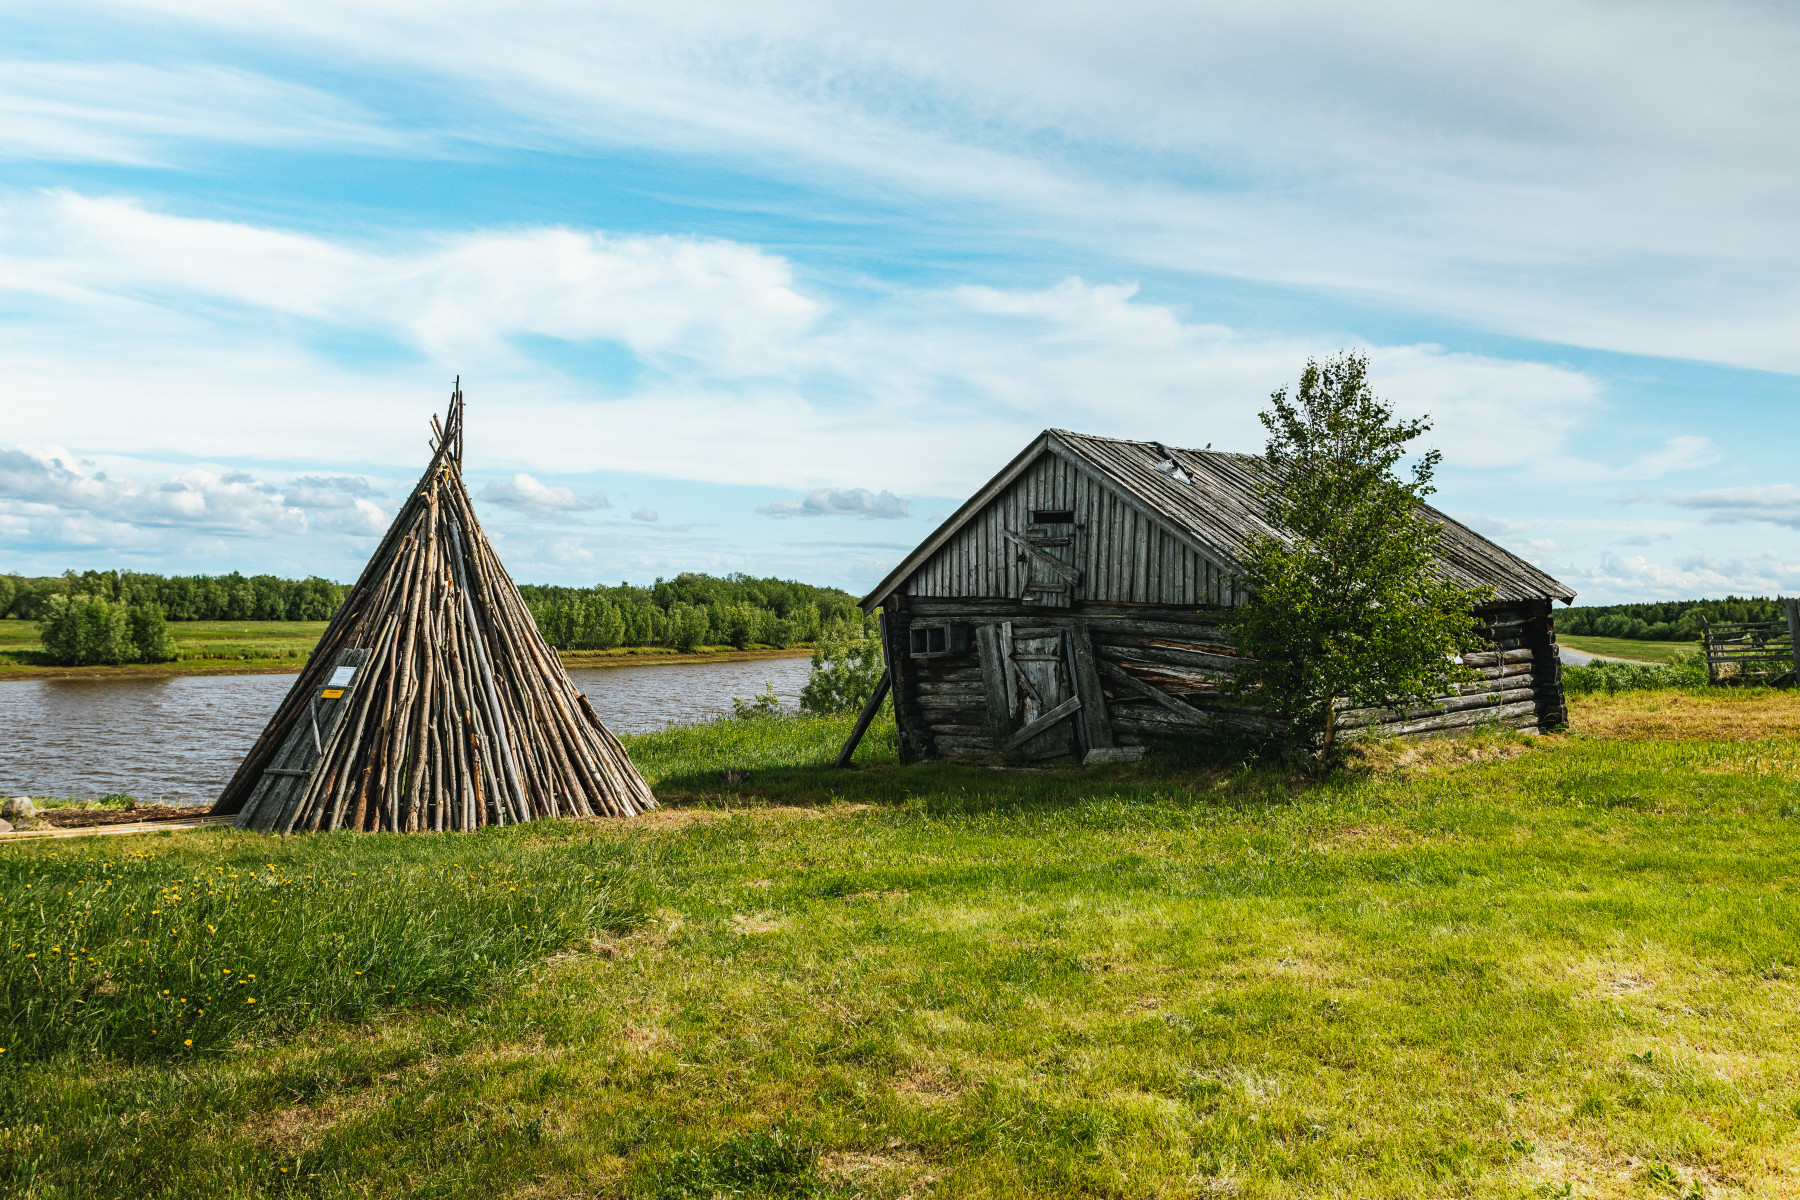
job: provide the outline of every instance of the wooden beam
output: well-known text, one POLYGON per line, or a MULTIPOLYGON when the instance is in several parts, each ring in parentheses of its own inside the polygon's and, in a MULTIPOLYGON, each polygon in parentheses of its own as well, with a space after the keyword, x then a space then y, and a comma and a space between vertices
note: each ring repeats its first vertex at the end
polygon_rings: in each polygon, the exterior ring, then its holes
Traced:
POLYGON ((1004 748, 1009 750, 1017 748, 1080 710, 1083 703, 1078 695, 1070 698, 1023 727, 1008 740, 1004 748))
POLYGON ((1085 625, 1078 623, 1068 629, 1068 643, 1076 692, 1082 703, 1080 726, 1085 750, 1112 748, 1115 744, 1105 703, 1093 645, 1085 625))
POLYGON ((1008 703, 1004 651, 999 628, 991 624, 977 626, 974 631, 989 721, 997 731, 1010 724, 1012 713, 1008 703))
POLYGON ((1138 679, 1114 663, 1101 659, 1096 662, 1103 673, 1136 693, 1152 700, 1182 718, 1185 723, 1204 728, 1209 724, 1204 714, 1182 703, 1166 693, 1138 679))
POLYGON ((885 669, 870 699, 862 709, 855 725, 834 764, 835 769, 842 769, 849 766, 855 749, 879 710, 890 689, 891 683, 891 673, 885 669))

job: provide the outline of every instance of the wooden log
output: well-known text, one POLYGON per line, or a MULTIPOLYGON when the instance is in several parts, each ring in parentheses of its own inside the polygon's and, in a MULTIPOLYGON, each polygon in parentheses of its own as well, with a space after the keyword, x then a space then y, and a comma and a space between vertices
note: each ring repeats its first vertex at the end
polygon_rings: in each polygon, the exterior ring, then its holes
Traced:
POLYGON ((1402 711, 1371 709, 1356 709, 1343 711, 1336 720, 1340 729, 1355 728, 1374 724, 1387 724, 1420 720, 1436 714, 1475 709, 1501 707, 1527 700, 1535 700, 1536 687, 1526 686, 1495 692, 1481 692, 1455 697, 1448 697, 1428 705, 1416 706, 1402 711))
POLYGON ((891 687, 890 672, 884 671, 870 699, 865 703, 851 732, 834 763, 834 768, 843 769, 849 766, 856 747, 879 711, 891 687))
POLYGON ((1424 731, 1469 728, 1488 721, 1501 722, 1513 717, 1527 716, 1536 721, 1536 703, 1534 699, 1505 705, 1480 707, 1412 720, 1369 725, 1348 732, 1346 736, 1406 736, 1424 731))

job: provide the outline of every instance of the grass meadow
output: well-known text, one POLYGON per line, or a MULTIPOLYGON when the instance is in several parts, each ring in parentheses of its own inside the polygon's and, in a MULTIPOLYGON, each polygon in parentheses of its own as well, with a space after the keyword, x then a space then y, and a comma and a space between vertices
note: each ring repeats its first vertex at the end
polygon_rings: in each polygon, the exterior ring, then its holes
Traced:
POLYGON ((1700 642, 1672 642, 1626 639, 1595 636, 1557 634, 1558 643, 1588 654, 1646 662, 1668 664, 1701 651, 1700 642))
POLYGON ((827 769, 847 720, 728 722, 626 740, 668 807, 634 822, 554 823, 451 837, 340 834, 277 839, 227 830, 0 845, 6 1052, 0 1056, 0 1188, 17 1197, 302 1197, 1747 1196, 1800 1195, 1800 701, 1791 693, 1628 692, 1576 701, 1572 734, 1371 746, 1360 769, 1318 783, 1224 754, 1084 770, 895 765, 892 736, 871 735, 851 773, 827 769))

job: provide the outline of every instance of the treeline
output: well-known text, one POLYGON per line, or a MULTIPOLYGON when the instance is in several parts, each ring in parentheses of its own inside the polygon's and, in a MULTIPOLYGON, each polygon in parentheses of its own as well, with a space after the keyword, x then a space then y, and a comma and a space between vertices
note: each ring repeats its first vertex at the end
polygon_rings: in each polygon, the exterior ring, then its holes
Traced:
POLYGON ((129 571, 70 571, 58 577, 0 576, 0 617, 40 620, 50 612, 52 597, 93 597, 133 609, 158 607, 167 620, 319 621, 331 618, 348 592, 350 586, 315 577, 295 581, 270 575, 169 576, 129 571))
POLYGON ((1700 641, 1706 624, 1774 620, 1785 618, 1781 600, 1772 598, 1742 598, 1730 596, 1721 600, 1695 600, 1573 607, 1555 614, 1556 629, 1559 633, 1643 640, 1700 641))
POLYGON ((781 648, 817 640, 826 629, 860 628, 866 623, 856 598, 840 590, 769 578, 760 580, 739 573, 723 577, 685 573, 645 588, 626 584, 580 588, 526 585, 519 588, 542 634, 557 649, 608 649, 625 646, 666 646, 686 651, 700 645, 730 645, 741 648, 757 643, 781 648))

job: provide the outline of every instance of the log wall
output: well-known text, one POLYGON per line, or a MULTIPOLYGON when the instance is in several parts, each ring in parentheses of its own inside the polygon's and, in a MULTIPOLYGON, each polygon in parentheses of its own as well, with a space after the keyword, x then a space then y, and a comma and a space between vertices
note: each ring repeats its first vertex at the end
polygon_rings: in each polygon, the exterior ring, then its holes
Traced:
MULTIPOLYGON (((946 757, 992 751, 1062 696, 1045 696, 1037 706, 996 669, 995 656, 1009 642, 1042 646, 1048 631, 1063 630, 1069 654, 1066 695, 1082 700, 1080 710, 1068 718, 1080 751, 1103 745, 1134 746, 1163 737, 1277 736, 1268 721, 1227 694, 1229 678, 1240 661, 1223 611, 1155 605, 1088 603, 1057 610, 1005 600, 895 597, 883 618, 903 756, 946 757), (969 652, 916 656, 906 651, 911 628, 950 622, 974 626, 969 652)), ((1384 734, 1411 737, 1448 735, 1484 724, 1531 730, 1556 727, 1566 720, 1549 600, 1481 609, 1488 646, 1463 658, 1478 678, 1432 704, 1401 712, 1344 708, 1338 718, 1344 737, 1384 734)))

